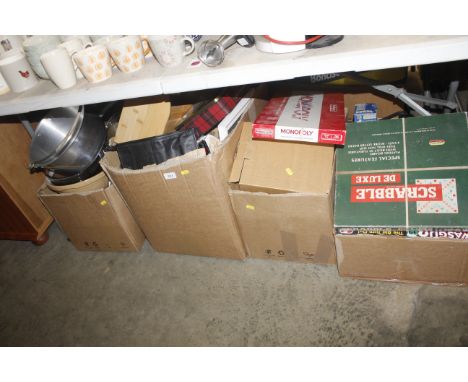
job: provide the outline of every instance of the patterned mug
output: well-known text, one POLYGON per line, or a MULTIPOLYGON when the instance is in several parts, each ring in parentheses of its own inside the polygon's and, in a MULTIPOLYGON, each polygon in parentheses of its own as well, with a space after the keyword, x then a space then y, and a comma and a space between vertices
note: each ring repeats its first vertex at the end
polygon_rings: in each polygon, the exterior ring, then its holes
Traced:
POLYGON ((139 36, 126 36, 121 38, 112 40, 106 45, 109 52, 113 60, 121 72, 128 73, 138 71, 145 63, 145 55, 141 40, 139 36))
POLYGON ((190 37, 174 35, 149 35, 147 40, 156 59, 162 66, 169 67, 174 67, 180 65, 182 62, 184 57, 192 53, 195 48, 195 43, 190 37))
POLYGON ((92 83, 97 83, 106 80, 112 76, 112 67, 109 54, 105 46, 101 45, 94 45, 94 46, 83 49, 73 54, 73 60, 77 65, 79 69, 87 80, 92 83))

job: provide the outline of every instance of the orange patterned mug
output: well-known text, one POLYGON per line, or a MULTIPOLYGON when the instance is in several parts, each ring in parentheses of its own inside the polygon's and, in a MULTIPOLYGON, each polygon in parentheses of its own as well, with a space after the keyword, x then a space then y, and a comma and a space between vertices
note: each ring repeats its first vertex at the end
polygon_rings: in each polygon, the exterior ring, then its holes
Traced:
POLYGON ((84 76, 90 83, 97 83, 106 80, 112 76, 112 67, 109 53, 104 45, 94 45, 94 46, 83 49, 77 52, 73 55, 73 59, 84 76))
POLYGON ((126 36, 109 41, 106 46, 113 60, 117 66, 122 72, 127 73, 138 71, 145 63, 145 55, 141 40, 139 36, 126 36))

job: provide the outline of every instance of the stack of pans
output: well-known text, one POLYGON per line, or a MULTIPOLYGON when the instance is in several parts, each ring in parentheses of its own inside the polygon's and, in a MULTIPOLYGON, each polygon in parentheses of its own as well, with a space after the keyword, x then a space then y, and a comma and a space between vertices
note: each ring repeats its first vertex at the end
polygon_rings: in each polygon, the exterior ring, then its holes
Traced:
POLYGON ((34 171, 43 170, 47 177, 48 184, 55 186, 65 186, 84 181, 98 174, 102 171, 99 164, 106 141, 106 131, 103 120, 99 116, 85 112, 84 106, 53 109, 40 121, 35 131, 30 148, 30 168, 34 171))

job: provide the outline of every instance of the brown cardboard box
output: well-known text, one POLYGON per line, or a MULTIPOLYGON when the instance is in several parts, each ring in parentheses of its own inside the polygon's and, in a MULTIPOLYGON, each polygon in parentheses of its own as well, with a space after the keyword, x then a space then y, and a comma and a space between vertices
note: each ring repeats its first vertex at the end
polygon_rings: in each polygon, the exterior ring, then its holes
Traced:
MULTIPOLYGON (((405 238, 394 236, 355 235, 335 235, 338 269, 341 276, 368 279, 445 284, 468 284, 468 242, 454 239, 405 238)), ((379 110, 382 114, 377 114, 380 119, 383 115, 402 110, 397 102, 392 105, 391 100, 386 100, 373 94, 361 93, 363 94, 345 95, 345 100, 347 104, 371 102, 377 103, 379 110)))
POLYGON ((241 259, 245 258, 245 252, 228 194, 228 179, 241 129, 237 128, 223 143, 207 156, 202 148, 180 157, 171 159, 159 165, 149 165, 140 170, 121 169, 118 155, 114 152, 107 153, 101 162, 101 164, 126 201, 153 248, 161 252, 241 259))
POLYGON ((100 190, 78 193, 68 193, 58 194, 51 191, 44 185, 39 192, 39 197, 54 217, 64 232, 77 249, 88 251, 140 251, 144 241, 144 236, 126 205, 116 189, 113 185, 100 190))
POLYGON ((395 281, 402 281, 444 284, 468 284, 468 242, 460 240, 389 237, 364 235, 354 236, 336 235, 337 260, 340 276, 395 281))
POLYGON ((332 191, 334 151, 333 147, 292 142, 283 142, 251 140, 251 123, 245 123, 230 178, 232 188, 230 192, 231 200, 248 253, 251 257, 269 259, 279 259, 328 264, 335 263, 335 253, 332 223, 332 191))

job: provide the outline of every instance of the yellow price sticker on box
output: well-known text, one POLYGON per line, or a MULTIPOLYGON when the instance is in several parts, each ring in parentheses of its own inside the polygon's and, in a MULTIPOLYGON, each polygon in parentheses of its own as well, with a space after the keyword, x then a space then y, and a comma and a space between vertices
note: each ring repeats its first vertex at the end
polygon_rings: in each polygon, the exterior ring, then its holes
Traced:
POLYGON ((288 175, 291 176, 294 174, 293 170, 290 168, 286 168, 285 170, 288 175))
POLYGON ((255 206, 248 204, 246 205, 246 209, 255 210, 255 206))
POLYGON ((188 170, 181 170, 181 175, 186 175, 190 173, 190 171, 188 170))

